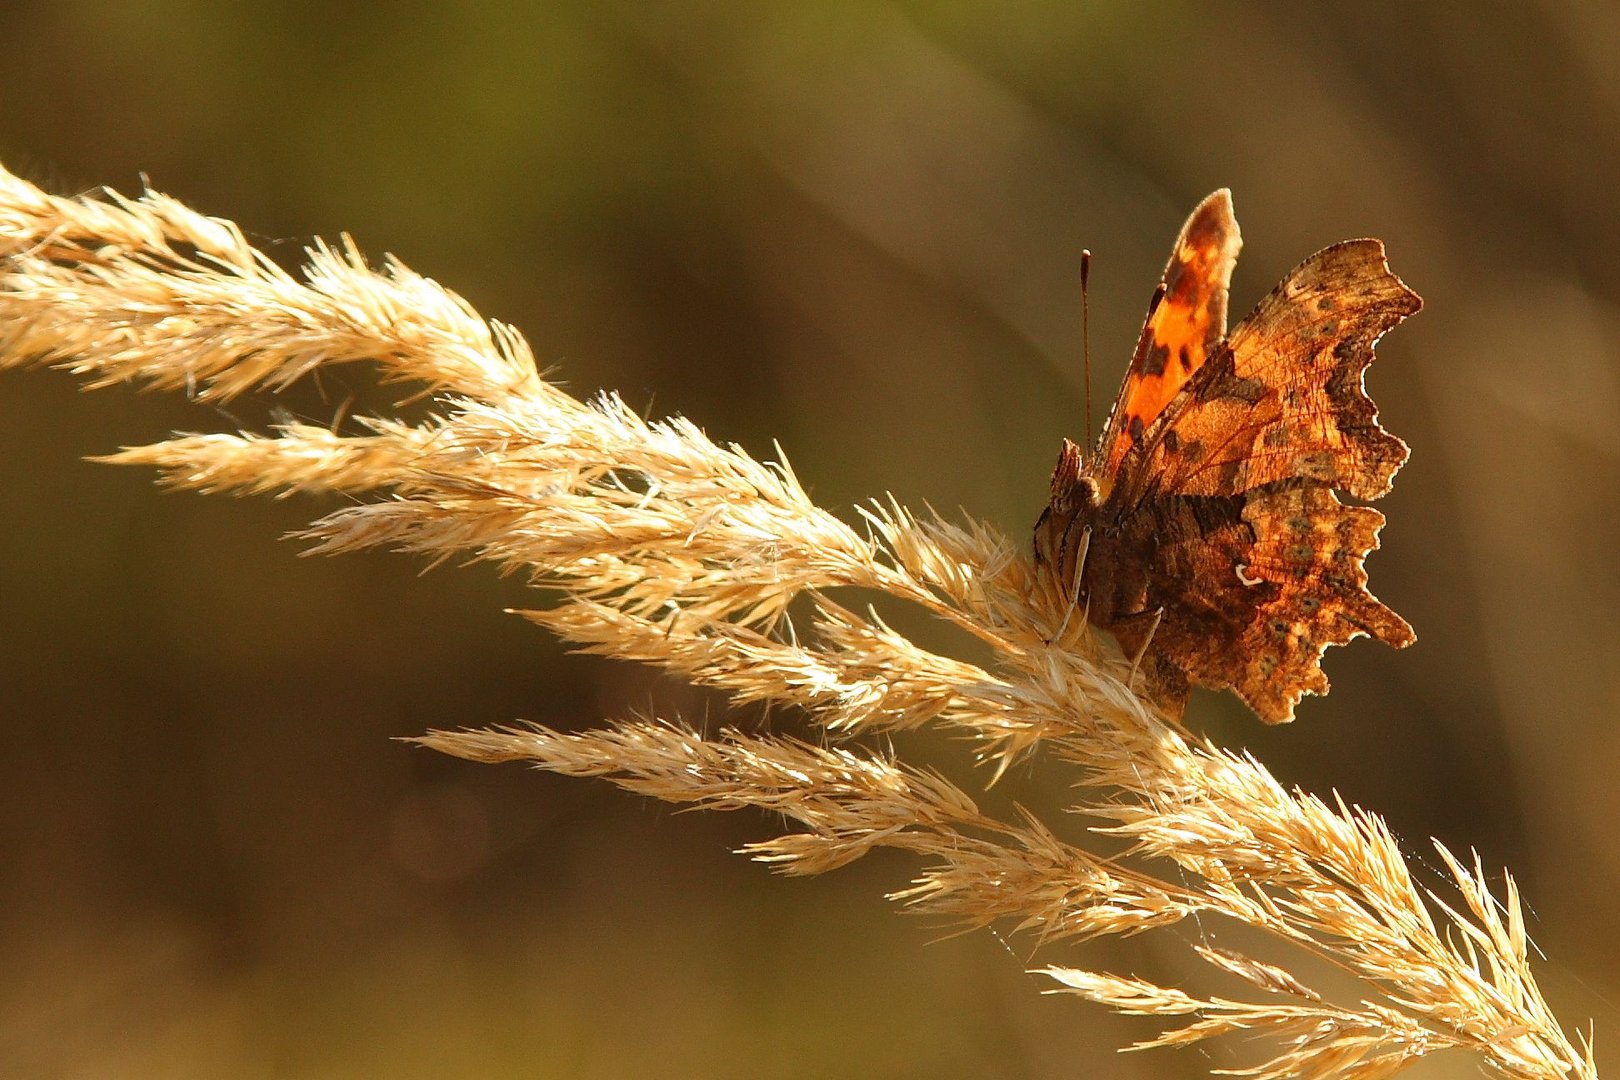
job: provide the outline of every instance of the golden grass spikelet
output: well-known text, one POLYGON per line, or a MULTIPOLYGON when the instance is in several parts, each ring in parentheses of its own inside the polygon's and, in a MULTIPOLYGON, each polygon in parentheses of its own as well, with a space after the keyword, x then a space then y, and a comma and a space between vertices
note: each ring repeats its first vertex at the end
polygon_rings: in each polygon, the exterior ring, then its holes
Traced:
POLYGON ((955 523, 879 500, 848 521, 815 505, 785 461, 761 462, 679 418, 648 422, 611 394, 579 402, 539 376, 524 338, 392 259, 371 267, 351 244, 312 246, 299 276, 277 267, 230 223, 200 215, 161 195, 56 198, 0 170, 0 364, 64 367, 92 387, 127 381, 219 402, 251 390, 275 390, 330 364, 371 361, 384 379, 432 395, 433 415, 417 423, 363 416, 358 436, 290 422, 259 432, 184 435, 104 459, 157 467, 165 484, 215 493, 334 492, 355 499, 304 531, 317 553, 391 547, 429 557, 487 559, 543 588, 552 602, 521 613, 583 650, 653 665, 811 725, 813 739, 630 719, 571 734, 527 726, 428 734, 421 744, 476 761, 523 761, 677 803, 718 809, 759 808, 783 816, 793 830, 745 849, 786 874, 822 873, 882 846, 916 854, 923 866, 894 900, 967 928, 1000 920, 1050 941, 1147 932, 1170 934, 1196 915, 1207 934, 1235 922, 1275 956, 1188 945, 1239 996, 1211 996, 1112 974, 1046 967, 1058 988, 1125 1013, 1183 1018, 1144 1047, 1237 1036, 1261 1055, 1245 1076, 1382 1077, 1439 1048, 1470 1049, 1496 1074, 1516 1078, 1597 1077, 1590 1047, 1566 1038, 1534 980, 1517 886, 1491 891, 1482 866, 1439 850, 1452 880, 1444 895, 1419 888, 1395 839, 1377 815, 1282 787, 1259 762, 1199 739, 1164 719, 1131 690, 1131 665, 1034 572, 1023 546, 982 522, 955 523), (993 817, 961 786, 852 741, 854 737, 933 725, 967 739, 989 785, 1018 759, 1076 780, 1073 809, 1096 825, 1075 842, 1027 813, 993 817), (925 648, 840 594, 848 588, 919 607, 987 645, 992 661, 974 663, 925 648), (1304 951, 1356 979, 1351 998, 1310 987, 1288 966, 1304 951))

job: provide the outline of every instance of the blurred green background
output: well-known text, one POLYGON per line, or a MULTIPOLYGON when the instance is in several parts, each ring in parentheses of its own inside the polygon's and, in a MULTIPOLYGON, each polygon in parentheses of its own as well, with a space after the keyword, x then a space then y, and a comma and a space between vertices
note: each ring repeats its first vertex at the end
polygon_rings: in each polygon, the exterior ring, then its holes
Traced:
MULTIPOLYGON (((609 386, 651 413, 679 412, 765 456, 778 438, 818 499, 837 509, 885 491, 986 517, 1022 537, 1040 509, 1059 438, 1082 432, 1077 261, 1091 247, 1097 410, 1110 400, 1177 225, 1199 196, 1230 185, 1247 241, 1233 290, 1236 315, 1317 247, 1375 234, 1428 308, 1385 340, 1368 381, 1386 424, 1414 449, 1391 497, 1372 584, 1421 634, 1405 654, 1362 642, 1329 656, 1335 691, 1286 729, 1264 730, 1228 698, 1196 698, 1193 723, 1257 753, 1287 780, 1383 811, 1420 861, 1431 835, 1516 871, 1534 912, 1544 988, 1568 1025, 1594 1017, 1599 1050, 1620 1040, 1620 574, 1620 199, 1620 9, 1594 0, 1489 5, 866 2, 235 4, 156 0, 142 4, 14 2, 0 8, 0 161, 53 191, 152 185, 241 225, 288 262, 308 237, 349 231, 369 254, 392 252, 528 334, 539 358, 580 394, 609 386)), ((882 856, 818 881, 780 881, 728 851, 777 827, 762 815, 682 815, 595 783, 460 763, 389 740, 428 729, 531 719, 571 728, 643 709, 714 718, 716 703, 628 667, 574 657, 502 608, 532 599, 484 567, 433 572, 402 556, 304 560, 279 536, 335 504, 158 495, 147 473, 88 464, 82 457, 184 430, 230 430, 263 414, 117 390, 82 396, 67 375, 37 371, 1 377, 0 534, 0 1077, 1170 1077, 1241 1063, 1225 1051, 1114 1057, 1111 1048, 1156 1028, 1036 992, 1027 941, 898 919, 881 894, 908 881, 913 865, 882 856)), ((1041 957, 1175 980, 1189 965, 1186 936, 1050 950, 1041 957)), ((362 371, 336 375, 286 407, 323 421, 366 382, 362 371)), ((1461 1056, 1427 1061, 1413 1076, 1477 1075, 1461 1056)), ((1036 804, 1061 802, 1061 778, 1033 777, 1036 804)))

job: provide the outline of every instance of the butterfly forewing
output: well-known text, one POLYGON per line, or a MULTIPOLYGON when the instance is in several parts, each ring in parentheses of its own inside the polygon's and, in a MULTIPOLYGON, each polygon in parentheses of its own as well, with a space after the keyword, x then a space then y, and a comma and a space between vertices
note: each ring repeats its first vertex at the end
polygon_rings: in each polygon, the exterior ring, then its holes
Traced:
POLYGON ((1147 434, 1142 473, 1161 494, 1236 495, 1285 479, 1315 482, 1369 500, 1385 493, 1409 453, 1404 443, 1378 425, 1376 408, 1365 392, 1363 378, 1378 337, 1421 307, 1421 300, 1389 271, 1381 242, 1358 239, 1331 246, 1303 262, 1243 320, 1196 381, 1147 434))
POLYGON ((1223 340, 1226 330, 1228 288, 1241 241, 1229 194, 1224 188, 1203 200, 1185 223, 1167 264, 1155 302, 1145 322, 1125 380, 1098 447, 1099 458, 1091 471, 1099 478, 1113 478, 1127 454, 1223 340))

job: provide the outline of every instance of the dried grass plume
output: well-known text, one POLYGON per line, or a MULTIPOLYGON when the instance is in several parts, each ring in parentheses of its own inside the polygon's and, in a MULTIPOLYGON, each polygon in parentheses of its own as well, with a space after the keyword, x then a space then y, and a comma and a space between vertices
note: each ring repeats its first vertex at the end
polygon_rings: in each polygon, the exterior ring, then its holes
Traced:
POLYGON ((432 395, 434 416, 417 424, 373 415, 354 436, 293 422, 263 431, 182 436, 110 455, 110 462, 155 466, 171 487, 234 493, 342 492, 355 502, 314 522, 305 534, 319 552, 388 548, 439 558, 477 556, 523 574, 549 598, 525 615, 581 649, 656 666, 812 724, 814 739, 731 729, 704 734, 676 720, 621 720, 570 733, 523 725, 425 735, 422 744, 475 761, 522 761, 685 805, 774 810, 794 827, 747 852, 785 874, 820 874, 882 846, 914 853, 920 870, 894 897, 909 909, 970 927, 998 922, 1053 940, 1172 931, 1189 919, 1242 926, 1253 953, 1189 944, 1233 992, 1213 997, 1113 973, 1048 966, 1051 989, 1166 1023, 1149 1047, 1236 1036, 1253 1077, 1383 1077, 1438 1049, 1468 1050, 1496 1074, 1514 1078, 1597 1077, 1590 1043, 1566 1037, 1534 981, 1521 904, 1511 877, 1493 894, 1480 864, 1438 849, 1451 880, 1444 895, 1418 886, 1392 834, 1376 814, 1282 787, 1262 765, 1170 725, 1131 691, 1129 666, 1037 581, 1023 544, 978 521, 953 522, 879 501, 844 519, 813 504, 784 458, 763 463, 678 418, 649 423, 613 395, 580 402, 540 377, 528 344, 514 329, 482 319, 458 296, 390 259, 373 268, 350 243, 314 246, 295 276, 247 243, 238 228, 155 193, 60 199, 0 170, 0 366, 55 365, 96 387, 129 382, 217 401, 285 385, 331 364, 368 360, 389 380, 432 395), (970 792, 864 744, 861 737, 929 725, 973 740, 987 782, 1024 757, 1076 779, 1074 809, 1096 822, 1093 843, 1064 840, 1054 822, 987 815, 970 792), (852 586, 916 605, 987 643, 995 662, 986 667, 931 651, 841 599, 852 586), (1290 964, 1308 953, 1360 980, 1349 998, 1315 989, 1290 964))

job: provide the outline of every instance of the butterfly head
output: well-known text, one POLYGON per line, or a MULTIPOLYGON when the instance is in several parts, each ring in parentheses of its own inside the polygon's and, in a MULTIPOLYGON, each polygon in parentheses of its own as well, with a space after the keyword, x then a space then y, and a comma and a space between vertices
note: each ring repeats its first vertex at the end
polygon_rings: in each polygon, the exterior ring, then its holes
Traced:
POLYGON ((1037 524, 1034 537, 1036 564, 1063 596, 1072 599, 1079 585, 1092 526, 1104 496, 1096 479, 1085 470, 1081 451, 1074 442, 1065 439, 1052 475, 1050 502, 1037 524))

